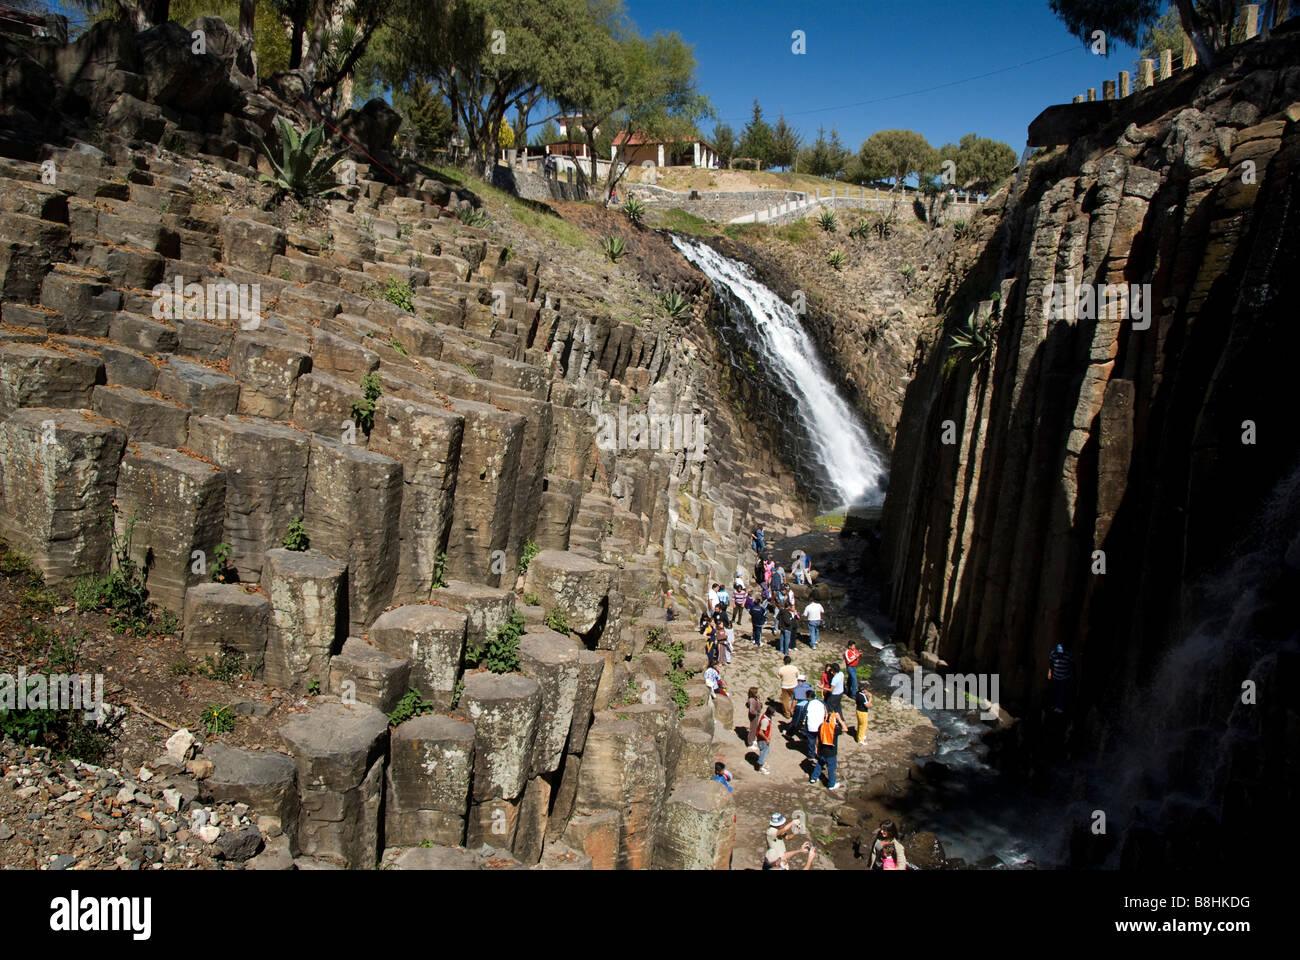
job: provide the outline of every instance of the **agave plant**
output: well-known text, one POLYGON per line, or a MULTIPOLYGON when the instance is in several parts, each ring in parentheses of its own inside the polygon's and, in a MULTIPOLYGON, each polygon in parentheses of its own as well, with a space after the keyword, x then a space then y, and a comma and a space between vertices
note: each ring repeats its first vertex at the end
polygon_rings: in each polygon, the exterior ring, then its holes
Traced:
POLYGON ((462 223, 468 226, 478 227, 486 225, 490 218, 483 210, 469 208, 462 211, 458 216, 462 223))
POLYGON ((838 271, 842 269, 847 259, 843 252, 837 250, 828 254, 826 261, 829 266, 838 271))
POLYGON ((950 334, 947 346, 947 356, 942 367, 942 374, 945 381, 961 361, 967 360, 977 367, 985 366, 991 357, 1000 323, 999 299, 995 296, 992 314, 976 326, 973 313, 964 326, 954 329, 950 334))
POLYGON ((854 226, 850 228, 849 233, 850 238, 865 240, 870 230, 870 226, 865 219, 860 219, 854 226))
POLYGON ((674 290, 660 297, 660 303, 666 313, 673 319, 679 319, 690 311, 690 302, 678 292, 674 290))
POLYGON ((955 239, 961 239, 967 232, 969 228, 969 224, 967 220, 962 219, 956 221, 952 224, 953 228, 953 235, 955 239))
POLYGON ((624 212, 629 220, 635 224, 639 224, 643 221, 646 210, 644 203, 635 197, 629 197, 623 205, 624 212))
POLYGON ((602 248, 607 258, 612 262, 617 263, 626 253, 626 246, 622 237, 618 236, 605 238, 602 248))
POLYGON ((286 119, 280 118, 279 126, 280 140, 278 151, 272 151, 261 138, 257 138, 258 145, 275 171, 275 176, 262 175, 260 180, 276 185, 281 193, 291 193, 300 200, 316 197, 327 199, 341 198, 341 194, 331 188, 337 184, 331 172, 347 152, 342 151, 317 159, 325 141, 323 125, 314 125, 302 137, 286 119))
POLYGON ((836 215, 833 211, 827 210, 821 213, 818 219, 818 224, 825 232, 834 232, 838 223, 836 215))

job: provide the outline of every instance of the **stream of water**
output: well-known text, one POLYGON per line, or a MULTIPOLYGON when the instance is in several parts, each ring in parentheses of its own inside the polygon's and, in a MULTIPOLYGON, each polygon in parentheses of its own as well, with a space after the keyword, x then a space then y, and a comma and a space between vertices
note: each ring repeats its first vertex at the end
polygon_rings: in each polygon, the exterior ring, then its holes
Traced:
POLYGON ((674 235, 673 241, 682 254, 708 276, 726 311, 726 329, 720 331, 735 366, 745 362, 744 354, 756 356, 766 383, 781 394, 776 406, 788 415, 782 417, 781 429, 792 450, 794 472, 824 510, 860 505, 877 505, 884 500, 887 476, 885 456, 874 444, 855 409, 846 401, 831 378, 811 336, 804 328, 798 313, 756 278, 750 266, 726 257, 698 241, 674 235))

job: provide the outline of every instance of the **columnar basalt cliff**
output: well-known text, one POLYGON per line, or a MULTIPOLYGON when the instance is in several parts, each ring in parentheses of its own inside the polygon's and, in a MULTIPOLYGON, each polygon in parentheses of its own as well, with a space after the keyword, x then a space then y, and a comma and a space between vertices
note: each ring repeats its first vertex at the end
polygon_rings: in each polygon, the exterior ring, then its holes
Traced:
MULTIPOLYGON (((137 35, 118 24, 100 24, 75 44, 31 52, 6 43, 0 154, 0 534, 57 585, 111 570, 113 521, 147 576, 151 599, 183 621, 185 653, 196 659, 233 649, 259 668, 257 679, 301 699, 277 729, 294 769, 275 768, 281 853, 360 868, 462 857, 444 846, 490 847, 527 865, 647 866, 657 862, 727 866, 731 802, 691 791, 712 774, 704 762, 679 762, 684 729, 713 730, 713 709, 702 683, 689 684, 690 704, 627 701, 645 679, 670 689, 668 656, 641 656, 653 628, 698 646, 689 624, 664 622, 664 591, 695 597, 739 566, 757 518, 779 533, 798 511, 765 507, 793 499, 790 474, 747 448, 752 428, 734 416, 713 377, 707 288, 695 277, 693 314, 667 318, 635 271, 606 263, 595 248, 567 251, 503 218, 483 225, 474 192, 403 167, 385 151, 394 133, 391 110, 376 101, 341 124, 367 148, 343 197, 291 219, 257 180, 255 144, 277 116, 294 118, 292 74, 260 92, 240 70, 236 41, 221 21, 205 21, 210 55, 161 56, 184 30, 173 24, 137 35), (474 671, 472 654, 507 623, 514 608, 525 620, 515 672, 474 671), (390 729, 385 715, 412 688, 436 711, 390 729), (659 419, 703 428, 652 448, 639 424, 659 419), (285 550, 285 534, 299 517, 311 546, 285 550), (227 312, 220 282, 257 295, 227 312), (215 584, 208 566, 227 543, 230 575, 215 584), (632 426, 598 443, 602 415, 632 426), (362 381, 380 390, 367 416, 362 381)), ((209 744, 209 784, 258 807, 266 754, 209 744)))
MULTIPOLYGON (((1300 35, 1293 29, 1231 49, 1218 70, 1134 95, 1110 126, 1074 133, 1036 156, 989 205, 954 252, 917 376, 907 389, 885 511, 883 557, 899 642, 961 669, 1000 673, 1003 705, 1024 721, 1016 728, 1027 746, 1041 741, 1049 654, 1060 643, 1073 653, 1079 668, 1071 743, 1115 750, 1130 705, 1169 653, 1208 614, 1205 581, 1227 568, 1300 453, 1291 384, 1300 331, 1295 322, 1300 232, 1300 35), (1054 311, 1053 293, 1123 284, 1124 308, 1067 317, 1054 311), (992 339, 989 351, 952 351, 948 334, 970 321, 992 339), (1130 284, 1148 292, 1128 310, 1130 284)), ((1222 658, 1184 663, 1186 698, 1207 706, 1198 722, 1234 743, 1211 792, 1211 817, 1260 815, 1294 791, 1295 707, 1282 704, 1281 677, 1293 668, 1296 614, 1297 546, 1294 529, 1277 530, 1263 581, 1242 587, 1260 600, 1249 623, 1223 616, 1215 648, 1233 648, 1244 632, 1251 640, 1222 658), (1247 679, 1271 692, 1253 708, 1232 712, 1247 679)), ((1218 748, 1200 741, 1187 749, 1218 755, 1218 748)))

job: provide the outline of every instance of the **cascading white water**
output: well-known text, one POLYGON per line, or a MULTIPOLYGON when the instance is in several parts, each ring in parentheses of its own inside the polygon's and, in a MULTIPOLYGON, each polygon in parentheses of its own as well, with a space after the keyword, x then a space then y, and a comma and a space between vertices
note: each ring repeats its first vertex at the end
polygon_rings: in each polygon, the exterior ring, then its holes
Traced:
POLYGON ((671 239, 685 257, 709 277, 729 305, 746 316, 733 317, 748 345, 766 366, 770 382, 788 395, 801 428, 798 432, 813 464, 793 463, 797 474, 808 465, 819 474, 812 486, 821 494, 823 508, 860 505, 877 505, 883 502, 887 472, 884 458, 872 441, 853 407, 840 395, 819 356, 814 342, 803 326, 796 311, 756 278, 749 266, 721 255, 703 243, 675 236, 671 239))

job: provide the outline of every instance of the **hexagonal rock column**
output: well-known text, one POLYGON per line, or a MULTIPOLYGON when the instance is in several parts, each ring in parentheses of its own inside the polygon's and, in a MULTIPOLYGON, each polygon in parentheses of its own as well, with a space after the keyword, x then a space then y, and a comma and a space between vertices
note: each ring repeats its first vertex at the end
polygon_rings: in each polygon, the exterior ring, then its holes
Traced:
POLYGON ((466 615, 466 641, 482 643, 492 636, 508 619, 516 598, 511 590, 453 580, 444 588, 434 589, 431 599, 439 605, 466 615))
POLYGON ((549 611, 557 608, 564 611, 570 629, 579 634, 589 634, 602 619, 606 609, 608 592, 615 568, 571 552, 546 550, 537 554, 530 563, 527 572, 525 589, 538 595, 541 606, 549 611))
POLYGON ((552 786, 550 778, 539 776, 529 779, 520 803, 518 820, 512 847, 515 857, 522 863, 531 865, 539 861, 546 842, 549 812, 551 804, 552 786))
POLYGON ((492 572, 493 551, 507 551, 525 421, 523 417, 474 401, 452 400, 452 409, 465 418, 447 549, 450 571, 462 579, 498 585, 500 574, 492 572))
POLYGON ((269 634, 264 678, 267 683, 298 693, 304 692, 310 680, 317 680, 323 687, 329 680, 330 657, 339 649, 347 634, 347 618, 344 604, 346 565, 315 550, 299 552, 278 548, 266 552, 265 588, 270 600, 272 616, 269 634))
POLYGON ((264 554, 281 543, 292 519, 303 514, 310 436, 292 428, 257 419, 229 415, 222 419, 201 416, 191 417, 188 446, 226 471, 226 510, 224 539, 231 545, 231 561, 243 581, 256 581, 261 577, 264 554))
MULTIPOLYGON (((672 784, 681 750, 681 728, 676 705, 669 699, 667 703, 637 703, 616 708, 618 714, 640 724, 654 739, 656 751, 665 769, 666 783, 672 784)), ((662 701, 667 693, 661 688, 655 688, 655 698, 662 701)), ((643 688, 642 697, 649 693, 643 688)))
POLYGON ((476 864, 472 854, 460 847, 435 845, 431 847, 416 847, 400 851, 394 849, 385 851, 383 858, 383 870, 476 870, 476 864))
POLYGON ((462 416, 442 408, 384 396, 377 402, 368 448, 400 461, 403 469, 403 486, 398 546, 399 558, 393 601, 399 603, 423 603, 429 601, 438 555, 446 549, 464 421, 462 416))
POLYGON ((579 753, 584 749, 587 733, 592 721, 598 690, 605 667, 605 659, 599 652, 580 649, 578 656, 578 681, 568 745, 569 753, 579 753))
POLYGON ((537 680, 517 674, 499 674, 482 672, 467 674, 457 712, 473 721, 476 733, 473 796, 476 803, 498 798, 515 799, 522 794, 530 771, 538 710, 541 700, 541 689, 537 680))
POLYGON ((28 343, 7 343, 0 346, 0 417, 5 417, 20 407, 91 408, 94 386, 104 381, 104 364, 97 358, 81 352, 67 353, 28 343))
POLYGON ((515 844, 519 825, 522 799, 492 798, 470 804, 466 820, 466 845, 472 849, 483 845, 497 846, 504 850, 511 850, 515 844))
POLYGON ((110 559, 111 507, 126 439, 120 427, 89 412, 34 407, 17 410, 0 425, 0 534, 16 549, 28 555, 50 582, 106 572, 110 559))
POLYGON ((617 868, 618 864, 621 830, 621 818, 618 810, 603 810, 575 816, 570 820, 563 837, 565 843, 579 850, 591 859, 593 870, 612 870, 617 868))
POLYGON ((426 604, 401 606, 385 613, 375 621, 367 634, 377 648, 390 656, 409 660, 411 664, 409 682, 425 698, 443 710, 449 709, 460 669, 465 646, 466 618, 464 614, 442 607, 426 604))
POLYGON ((474 764, 475 726, 464 719, 429 714, 404 722, 391 733, 390 765, 386 771, 385 846, 414 846, 424 842, 454 845, 464 843, 471 774, 474 764))
POLYGON ((330 662, 329 691, 348 702, 350 698, 375 707, 386 714, 391 712, 409 688, 410 661, 391 657, 359 638, 351 637, 346 640, 340 653, 332 657, 330 662))
POLYGON ((675 772, 675 781, 686 781, 712 778, 716 753, 713 744, 712 735, 694 727, 684 727, 681 732, 681 747, 675 772))
POLYGON ((149 598, 175 613, 183 613, 187 587, 211 581, 205 565, 212 562, 213 550, 221 540, 225 514, 225 480, 219 468, 173 449, 142 443, 129 445, 120 469, 117 486, 118 532, 123 535, 130 519, 135 519, 131 541, 133 559, 148 572, 149 598), (195 572, 193 554, 198 549, 206 558, 203 572, 195 572))
POLYGON ((348 602, 351 633, 360 634, 389 602, 396 582, 402 485, 402 465, 391 458, 356 446, 312 436, 304 506, 304 525, 315 548, 346 560, 348 571, 348 602))
POLYGON ((579 813, 603 809, 621 811, 618 864, 621 868, 644 869, 651 867, 655 842, 655 832, 665 797, 665 773, 652 738, 637 721, 617 719, 614 714, 601 714, 589 730, 581 767, 575 810, 579 813))
POLYGON ((209 777, 199 782, 200 797, 206 802, 211 801, 247 804, 260 814, 279 818, 284 834, 289 838, 292 851, 298 850, 299 797, 296 786, 295 764, 291 757, 274 751, 235 748, 217 743, 207 743, 202 756, 213 763, 214 769, 209 777))
POLYGON ((539 681, 541 694, 530 776, 553 772, 558 769, 571 729, 578 684, 579 665, 578 652, 567 638, 548 630, 544 633, 527 634, 519 641, 520 671, 539 681))
POLYGON ((713 780, 702 780, 684 784, 674 789, 667 802, 663 820, 655 846, 654 868, 668 870, 704 869, 729 870, 735 836, 735 796, 713 780))
POLYGON ((244 654, 250 664, 265 657, 271 618, 271 606, 267 597, 240 584, 204 583, 190 588, 185 595, 184 644, 186 653, 196 658, 219 654, 224 645, 244 654))
POLYGON ((385 751, 388 743, 388 722, 386 716, 368 705, 347 706, 326 702, 289 721, 279 731, 293 753, 301 805, 298 838, 303 855, 339 857, 351 868, 368 869, 375 867, 380 851, 379 813, 381 808, 385 751))

